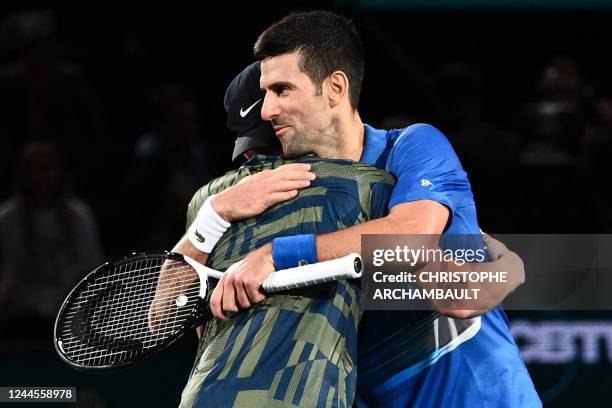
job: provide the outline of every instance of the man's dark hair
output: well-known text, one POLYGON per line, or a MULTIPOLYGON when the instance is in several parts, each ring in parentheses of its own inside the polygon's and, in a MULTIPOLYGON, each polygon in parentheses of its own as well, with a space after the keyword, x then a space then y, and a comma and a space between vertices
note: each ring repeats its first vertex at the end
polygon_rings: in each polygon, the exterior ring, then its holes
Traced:
POLYGON ((324 79, 337 70, 343 71, 347 75, 349 82, 349 95, 351 104, 354 109, 358 108, 359 99, 364 71, 364 54, 362 42, 352 21, 334 13, 326 11, 310 11, 290 14, 266 29, 259 37, 254 47, 254 56, 260 60, 300 51, 299 67, 302 72, 306 73, 320 92, 324 79))

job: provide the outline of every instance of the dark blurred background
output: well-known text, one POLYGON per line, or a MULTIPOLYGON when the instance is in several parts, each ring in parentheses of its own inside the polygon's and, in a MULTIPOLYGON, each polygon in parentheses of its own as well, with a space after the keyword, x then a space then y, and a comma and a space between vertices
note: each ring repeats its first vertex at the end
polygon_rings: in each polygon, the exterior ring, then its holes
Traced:
MULTIPOLYGON (((168 353, 127 372, 110 375, 83 375, 64 366, 52 350, 52 320, 73 283, 96 265, 135 250, 170 249, 182 234, 187 202, 198 187, 240 164, 231 162, 234 137, 225 127, 223 97, 227 84, 252 59, 251 48, 260 31, 289 11, 316 8, 336 9, 354 18, 366 46, 366 73, 361 102, 362 119, 373 125, 390 129, 424 121, 434 124, 449 137, 471 179, 482 229, 491 233, 609 233, 612 228, 610 191, 605 174, 612 147, 612 61, 608 56, 612 11, 610 1, 469 1, 364 1, 270 2, 259 4, 215 4, 215 11, 178 6, 47 5, 4 2, 0 15, 0 386, 78 386, 81 406, 176 406, 194 357, 195 338, 187 338, 168 353)), ((539 393, 547 406, 611 406, 612 312, 509 312, 514 331, 539 393)))

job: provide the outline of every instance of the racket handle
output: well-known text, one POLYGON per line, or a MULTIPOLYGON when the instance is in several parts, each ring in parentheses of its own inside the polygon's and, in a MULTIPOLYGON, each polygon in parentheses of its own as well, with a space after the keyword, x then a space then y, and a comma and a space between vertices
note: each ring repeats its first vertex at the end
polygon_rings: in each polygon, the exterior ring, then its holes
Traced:
POLYGON ((280 291, 305 287, 331 281, 342 279, 352 279, 361 277, 363 267, 360 255, 355 252, 344 257, 332 260, 297 267, 278 271, 272 274, 263 282, 262 286, 265 291, 270 292, 280 291))

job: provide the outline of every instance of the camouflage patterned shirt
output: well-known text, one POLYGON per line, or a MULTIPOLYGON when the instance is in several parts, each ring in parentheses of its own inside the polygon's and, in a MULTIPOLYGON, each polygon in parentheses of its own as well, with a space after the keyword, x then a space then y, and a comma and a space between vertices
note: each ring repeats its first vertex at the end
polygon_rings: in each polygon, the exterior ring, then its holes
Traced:
MULTIPOLYGON (((359 286, 354 282, 343 281, 272 295, 263 302, 224 321, 213 319, 206 324, 192 373, 182 395, 181 407, 351 407, 354 398, 356 379, 357 328, 359 320, 359 286)), ((308 156, 295 161, 309 163, 317 177, 308 188, 301 190, 296 198, 275 205, 259 216, 233 223, 219 241, 208 259, 208 266, 223 271, 253 250, 280 236, 331 232, 386 215, 388 199, 395 181, 391 175, 370 165, 344 160, 331 160, 308 156)), ((210 182, 195 194, 188 208, 187 225, 191 224, 205 199, 235 184, 248 175, 294 161, 276 157, 256 156, 242 167, 210 182)))

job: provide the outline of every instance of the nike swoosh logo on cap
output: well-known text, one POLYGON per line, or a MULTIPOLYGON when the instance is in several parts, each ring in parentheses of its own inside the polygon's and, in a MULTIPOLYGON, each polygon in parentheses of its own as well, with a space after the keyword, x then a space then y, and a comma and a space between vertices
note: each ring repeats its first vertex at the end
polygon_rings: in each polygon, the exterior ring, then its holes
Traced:
POLYGON ((245 110, 241 107, 240 111, 240 115, 242 118, 246 117, 249 113, 262 99, 261 98, 258 100, 253 104, 245 110))

